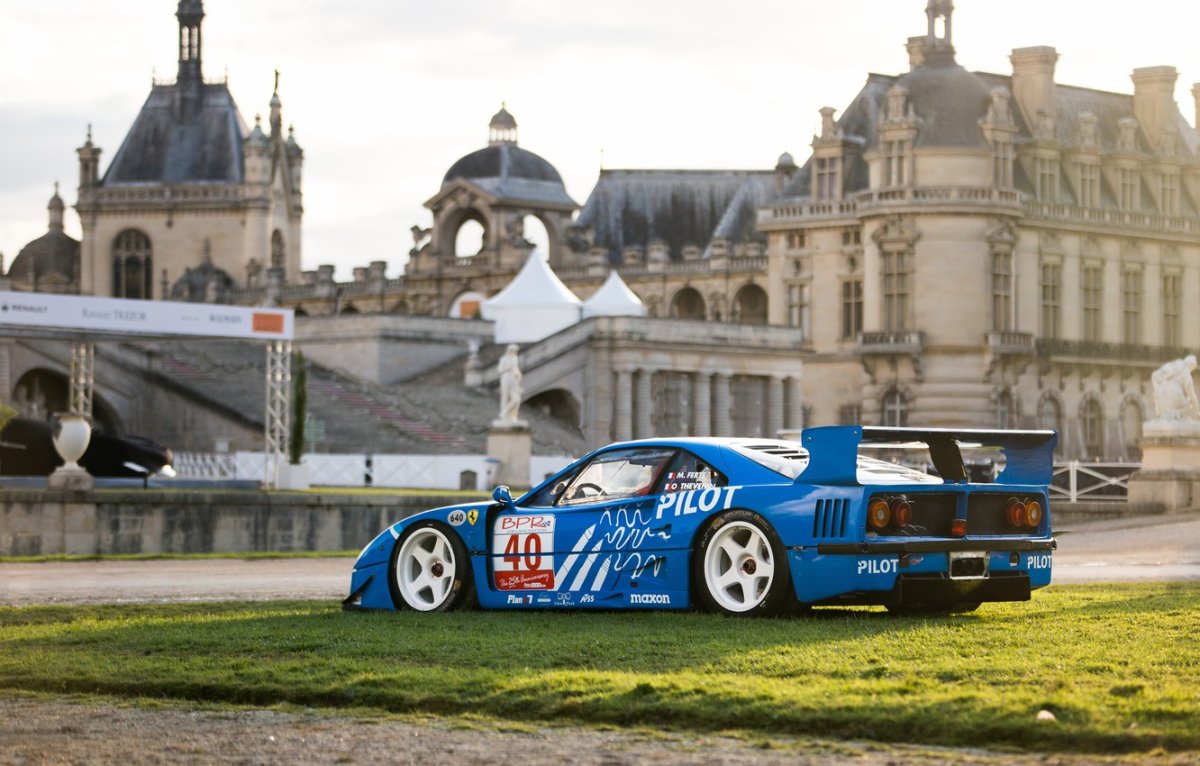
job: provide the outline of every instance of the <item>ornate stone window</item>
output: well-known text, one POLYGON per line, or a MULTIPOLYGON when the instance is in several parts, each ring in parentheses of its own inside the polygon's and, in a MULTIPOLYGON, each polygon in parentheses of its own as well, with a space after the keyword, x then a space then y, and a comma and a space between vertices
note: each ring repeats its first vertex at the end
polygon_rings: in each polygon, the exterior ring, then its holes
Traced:
POLYGON ((1012 289, 1013 267, 1013 256, 1011 251, 1007 249, 992 250, 992 310, 993 330, 1001 332, 1011 331, 1014 325, 1013 314, 1013 293, 1012 289))
POLYGON ((1099 458, 1104 456, 1104 415, 1101 403, 1093 398, 1089 398, 1082 403, 1080 415, 1085 455, 1088 458, 1099 458))
POLYGON ((113 243, 113 296, 121 298, 148 299, 153 298, 152 291, 153 263, 151 241, 142 231, 127 229, 118 234, 113 243))
POLYGON ((882 425, 889 427, 906 427, 908 418, 908 401, 902 390, 892 389, 884 394, 882 401, 882 425))
POLYGON ((1038 407, 1038 428, 1053 430, 1061 433, 1062 429, 1062 409, 1057 400, 1049 395, 1045 395, 1041 400, 1038 407))
POLYGON ((788 284, 787 290, 788 326, 801 328, 805 340, 811 337, 811 286, 808 282, 788 284))
POLYGON ((1138 444, 1141 439, 1144 416, 1141 405, 1133 399, 1127 399, 1122 406, 1121 415, 1121 434, 1124 444, 1125 457, 1135 461, 1140 460, 1142 456, 1140 448, 1138 444))
POLYGON ((1092 342, 1099 342, 1102 337, 1103 286, 1103 274, 1101 266, 1085 266, 1081 272, 1082 340, 1092 342))
POLYGON ((1054 262, 1043 262, 1041 269, 1041 336, 1048 339, 1056 339, 1060 337, 1061 331, 1062 299, 1062 267, 1060 263, 1054 262))
POLYGON ((1163 275, 1162 282, 1162 291, 1163 331, 1162 344, 1167 347, 1178 347, 1182 345, 1182 276, 1178 273, 1168 273, 1163 275))
POLYGON ((838 425, 857 425, 862 423, 862 409, 859 403, 840 405, 838 413, 838 425))
POLYGON ((270 262, 272 268, 286 268, 286 249, 282 232, 277 229, 273 231, 271 239, 271 255, 270 262))
POLYGON ((855 339, 863 330, 863 283, 861 279, 845 280, 842 284, 842 322, 841 335, 842 339, 855 339))
POLYGON ((1122 305, 1123 327, 1123 342, 1127 344, 1138 344, 1142 342, 1142 331, 1143 277, 1142 270, 1135 268, 1126 268, 1122 274, 1122 305))
POLYGON ((996 427, 1002 429, 1008 429, 1015 428, 1017 419, 1016 405, 1011 391, 1005 390, 998 393, 995 400, 996 427))
POLYGON ((1038 198, 1045 202, 1057 202, 1058 198, 1059 174, 1059 162, 1053 158, 1038 157, 1036 162, 1038 198))
POLYGON ((882 254, 883 272, 883 329, 887 331, 903 331, 909 329, 910 299, 910 263, 913 255, 906 250, 898 249, 886 251, 882 254))

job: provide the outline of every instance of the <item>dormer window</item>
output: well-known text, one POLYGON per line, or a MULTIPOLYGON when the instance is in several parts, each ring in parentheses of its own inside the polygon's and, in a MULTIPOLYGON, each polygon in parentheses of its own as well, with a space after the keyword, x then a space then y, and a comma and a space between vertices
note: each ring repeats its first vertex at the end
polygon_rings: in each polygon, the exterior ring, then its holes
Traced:
POLYGON ((1173 173, 1166 172, 1161 175, 1160 184, 1161 211, 1164 215, 1173 216, 1179 216, 1179 177, 1173 173))
POLYGON ((1037 171, 1038 197, 1045 202, 1057 202, 1058 198, 1059 174, 1059 165, 1057 159, 1040 157, 1036 161, 1037 171))
POLYGON ((1100 203, 1100 170, 1098 165, 1089 162, 1079 163, 1079 204, 1084 207, 1098 207, 1100 203))
POLYGON ((1123 210, 1136 210, 1139 206, 1140 177, 1137 168, 1118 168, 1118 174, 1120 193, 1120 205, 1123 210))
POLYGON ((840 184, 839 180, 840 162, 839 157, 826 157, 816 159, 816 192, 815 196, 817 200, 830 200, 840 198, 840 184))
POLYGON ((910 143, 904 140, 883 141, 884 169, 883 186, 888 187, 904 186, 908 181, 906 170, 910 143))

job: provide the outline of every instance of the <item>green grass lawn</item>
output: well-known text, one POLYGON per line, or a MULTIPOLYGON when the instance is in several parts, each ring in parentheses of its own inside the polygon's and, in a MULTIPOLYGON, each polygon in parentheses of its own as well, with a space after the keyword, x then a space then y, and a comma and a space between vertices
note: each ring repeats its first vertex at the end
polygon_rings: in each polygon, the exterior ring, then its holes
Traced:
POLYGON ((974 614, 927 618, 893 617, 878 609, 818 610, 812 616, 777 620, 732 619, 693 613, 343 613, 336 603, 314 602, 0 608, 0 689, 263 705, 280 703, 393 712, 472 713, 530 722, 565 721, 840 738, 1062 752, 1108 752, 1200 749, 1200 584, 1156 584, 1052 587, 1025 604, 986 605, 974 614), (1042 709, 1055 713, 1056 723, 1034 720, 1042 709))

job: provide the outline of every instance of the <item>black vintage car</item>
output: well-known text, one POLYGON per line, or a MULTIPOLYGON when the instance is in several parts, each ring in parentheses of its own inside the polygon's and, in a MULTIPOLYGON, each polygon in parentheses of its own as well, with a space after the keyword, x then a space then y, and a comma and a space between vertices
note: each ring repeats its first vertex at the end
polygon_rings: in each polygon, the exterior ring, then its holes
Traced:
MULTIPOLYGON (((173 475, 171 450, 149 439, 138 436, 114 436, 99 432, 93 432, 88 448, 79 463, 95 477, 131 477, 144 478, 154 475, 173 475)), ((64 463, 53 446, 53 426, 47 421, 19 417, 11 419, 0 433, 0 475, 13 476, 47 476, 64 463)))

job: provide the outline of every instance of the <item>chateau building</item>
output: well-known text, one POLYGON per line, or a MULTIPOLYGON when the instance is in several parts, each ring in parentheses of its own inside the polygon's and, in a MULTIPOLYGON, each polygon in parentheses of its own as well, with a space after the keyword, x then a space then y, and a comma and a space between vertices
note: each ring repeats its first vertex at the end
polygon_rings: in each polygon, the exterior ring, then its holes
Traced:
MULTIPOLYGON (((311 319, 297 331, 319 360, 356 369, 377 385, 403 381, 399 363, 380 361, 390 348, 459 343, 471 385, 494 385, 493 352, 453 330, 511 282, 535 251, 527 227, 544 227, 547 265, 577 298, 587 300, 614 271, 646 307, 645 318, 592 318, 522 349, 527 404, 578 422, 590 447, 618 437, 674 433, 768 435, 781 428, 837 423, 973 427, 1042 427, 1060 430, 1060 455, 1072 458, 1136 459, 1142 422, 1153 417, 1150 375, 1162 362, 1200 349, 1200 324, 1184 308, 1200 304, 1200 138, 1174 102, 1174 67, 1134 69, 1131 95, 1056 83, 1057 50, 1041 46, 1011 51, 1011 73, 971 72, 956 61, 950 0, 928 0, 922 34, 908 39, 909 71, 871 75, 841 111, 827 106, 803 163, 784 152, 771 170, 604 169, 582 207, 571 197, 553 164, 518 143, 516 118, 503 106, 489 124, 487 145, 453 163, 426 204, 433 223, 415 227, 404 277, 388 279, 385 259, 355 269, 351 282, 336 282, 332 265, 300 272, 301 151, 282 131, 278 95, 272 97, 269 133, 245 130, 224 84, 205 84, 200 75, 200 1, 180 1, 180 69, 176 84, 156 86, 108 171, 99 179, 99 151, 88 142, 80 151, 83 234, 76 286, 85 293, 281 305, 311 319), (378 315, 375 322, 345 317, 335 338, 315 319, 348 314, 378 315), (483 231, 478 248, 459 253, 460 232, 470 225, 483 231), (352 347, 374 361, 358 366, 344 361, 352 347)), ((19 289, 72 289, 24 262, 8 273, 19 289)))
POLYGON ((201 0, 179 0, 178 71, 175 83, 156 83, 103 176, 99 175, 101 150, 89 135, 78 151, 80 172, 77 208, 82 226, 79 288, 82 293, 113 297, 219 299, 234 285, 250 286, 299 277, 301 261, 302 179, 303 153, 290 130, 285 137, 277 83, 271 98, 267 133, 258 120, 250 130, 238 111, 226 82, 205 82, 202 70, 202 22, 205 15, 201 0))
POLYGON ((1167 66, 1134 70, 1132 96, 1058 84, 1053 77, 1058 54, 1049 46, 1014 50, 1011 75, 969 72, 955 62, 949 1, 930 1, 927 35, 909 39, 911 71, 899 76, 872 75, 838 120, 827 107, 809 159, 783 196, 758 211, 758 230, 768 235, 770 322, 800 326, 812 347, 805 366, 804 394, 816 421, 987 427, 1046 427, 1060 430, 1060 454, 1086 459, 1135 457, 1142 422, 1153 416, 1149 378, 1156 366, 1200 346, 1200 323, 1184 311, 1200 299, 1200 140, 1173 103, 1176 70, 1167 66))

